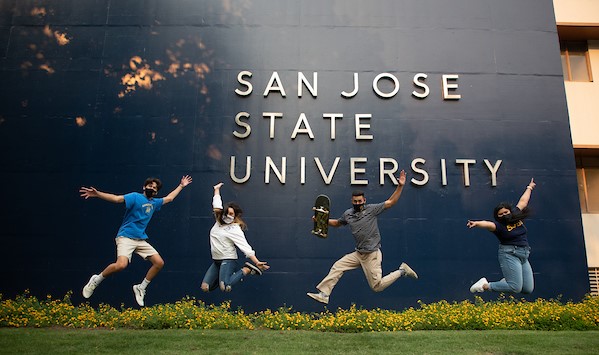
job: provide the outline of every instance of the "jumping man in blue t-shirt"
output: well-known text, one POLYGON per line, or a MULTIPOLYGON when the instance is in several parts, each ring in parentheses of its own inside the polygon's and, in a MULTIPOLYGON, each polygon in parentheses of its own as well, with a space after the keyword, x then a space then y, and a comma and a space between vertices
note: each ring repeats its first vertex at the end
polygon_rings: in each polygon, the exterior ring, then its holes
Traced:
POLYGON ((144 194, 134 192, 124 195, 116 195, 99 191, 93 187, 81 187, 80 192, 85 199, 96 197, 114 203, 125 203, 126 211, 121 225, 116 236, 117 258, 115 262, 109 265, 98 275, 93 275, 83 289, 82 293, 85 298, 90 298, 96 287, 107 277, 126 268, 131 261, 132 254, 135 252, 143 258, 149 260, 152 264, 141 284, 133 285, 133 291, 137 302, 140 306, 144 306, 144 299, 147 286, 164 266, 164 261, 158 253, 147 241, 148 237, 145 231, 148 224, 154 213, 159 210, 165 204, 172 202, 182 190, 186 186, 192 182, 192 178, 187 175, 182 177, 179 185, 164 198, 154 198, 163 185, 158 178, 148 178, 144 183, 144 194))

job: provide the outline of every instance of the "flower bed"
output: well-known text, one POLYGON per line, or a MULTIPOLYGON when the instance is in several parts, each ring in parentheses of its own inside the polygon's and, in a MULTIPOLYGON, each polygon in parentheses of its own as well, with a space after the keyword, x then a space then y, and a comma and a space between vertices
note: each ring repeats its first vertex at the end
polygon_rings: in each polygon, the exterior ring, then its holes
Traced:
POLYGON ((346 332, 434 330, 478 330, 499 329, 542 330, 599 330, 599 297, 588 296, 578 303, 538 299, 532 302, 499 296, 498 300, 487 302, 476 296, 474 303, 470 301, 454 302, 441 301, 429 304, 419 303, 419 307, 398 311, 378 309, 368 310, 352 306, 348 309, 338 309, 333 312, 307 313, 297 312, 288 307, 247 314, 241 309, 231 310, 229 301, 218 305, 207 305, 202 301, 187 297, 172 304, 162 304, 136 309, 123 307, 119 309, 103 304, 95 309, 88 304, 72 305, 69 293, 61 299, 53 299, 50 295, 41 300, 26 293, 12 299, 3 299, 0 294, 0 327, 51 327, 55 326, 73 328, 184 329, 245 329, 304 330, 346 332))

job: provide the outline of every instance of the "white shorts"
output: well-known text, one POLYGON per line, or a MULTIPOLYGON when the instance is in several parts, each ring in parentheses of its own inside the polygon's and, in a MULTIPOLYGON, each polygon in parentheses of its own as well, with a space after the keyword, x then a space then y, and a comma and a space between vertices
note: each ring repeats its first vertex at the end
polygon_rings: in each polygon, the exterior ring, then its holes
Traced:
POLYGON ((117 257, 124 256, 128 258, 129 262, 131 262, 133 252, 137 253, 140 256, 145 259, 159 253, 146 241, 137 239, 133 239, 126 237, 117 237, 115 240, 117 248, 117 257))

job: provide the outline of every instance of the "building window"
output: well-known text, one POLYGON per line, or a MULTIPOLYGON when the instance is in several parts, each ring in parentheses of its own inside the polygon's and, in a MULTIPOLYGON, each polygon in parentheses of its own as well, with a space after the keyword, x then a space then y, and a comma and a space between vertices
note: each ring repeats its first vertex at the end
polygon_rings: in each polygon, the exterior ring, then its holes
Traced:
POLYGON ((585 154, 576 153, 576 169, 578 181, 578 186, 581 209, 582 213, 599 213, 599 151, 594 154, 585 153, 585 154))
POLYGON ((590 65, 590 60, 588 52, 588 46, 586 41, 561 41, 560 44, 561 56, 564 80, 569 81, 589 82, 593 81, 590 65))

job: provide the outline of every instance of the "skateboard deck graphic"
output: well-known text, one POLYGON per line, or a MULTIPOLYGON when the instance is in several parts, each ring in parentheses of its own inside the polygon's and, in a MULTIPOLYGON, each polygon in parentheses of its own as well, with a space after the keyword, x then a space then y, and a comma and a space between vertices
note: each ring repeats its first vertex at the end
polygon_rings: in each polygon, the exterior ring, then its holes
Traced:
POLYGON ((328 196, 324 195, 319 195, 316 199, 313 209, 314 213, 314 225, 313 229, 311 233, 319 237, 323 238, 327 238, 328 234, 328 223, 330 207, 330 200, 328 196))

